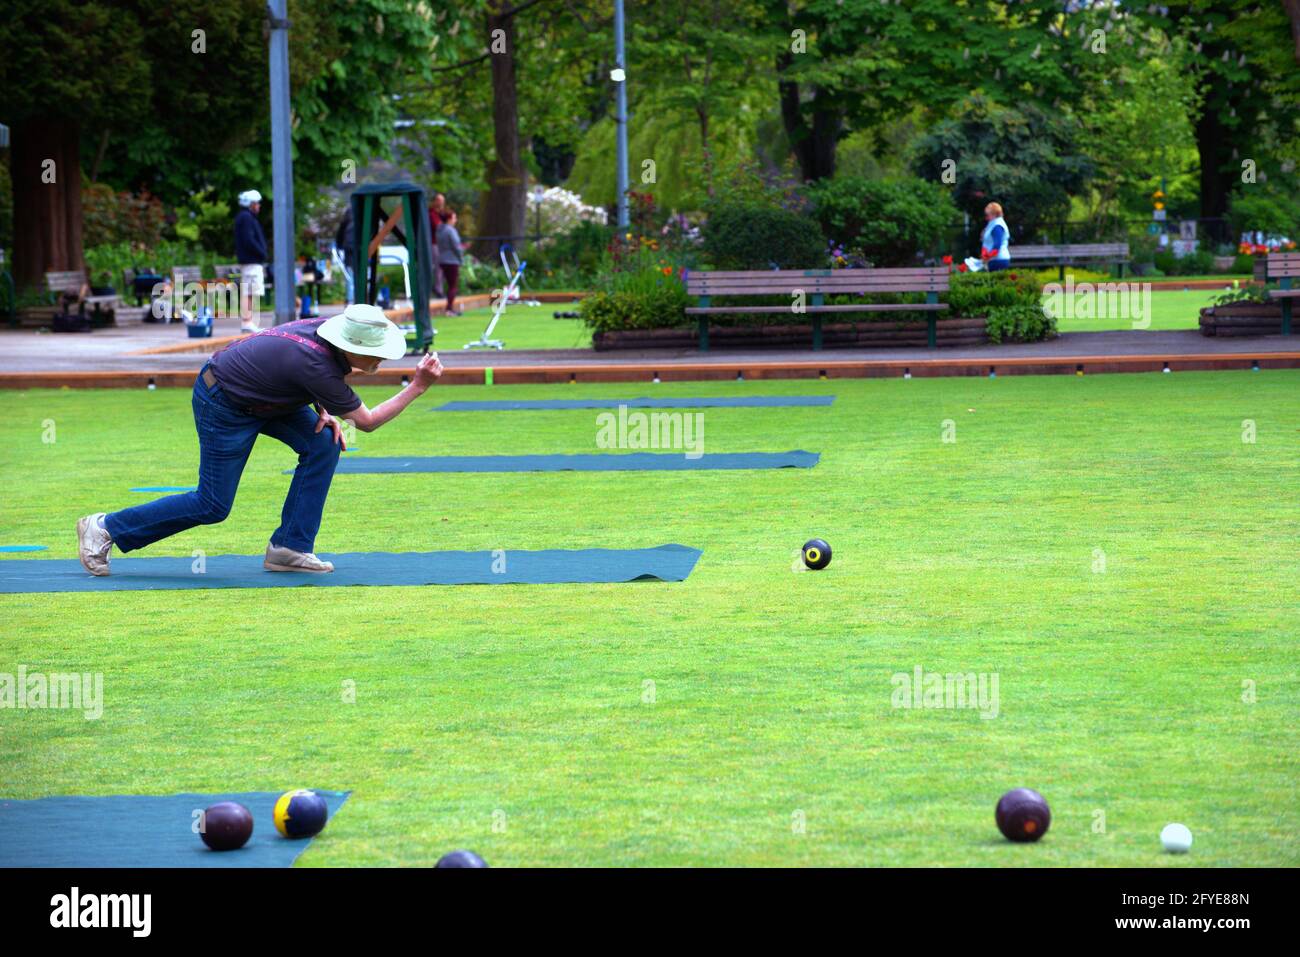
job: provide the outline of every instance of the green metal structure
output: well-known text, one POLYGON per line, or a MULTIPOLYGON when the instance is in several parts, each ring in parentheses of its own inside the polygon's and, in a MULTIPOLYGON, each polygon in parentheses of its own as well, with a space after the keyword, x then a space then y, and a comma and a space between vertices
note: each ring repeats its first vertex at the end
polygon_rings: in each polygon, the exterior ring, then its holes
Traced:
POLYGON ((429 302, 433 285, 431 228, 423 188, 410 183, 362 184, 351 195, 355 242, 352 266, 356 301, 374 304, 377 298, 379 265, 378 248, 370 255, 370 245, 389 219, 400 211, 400 219, 390 232, 407 249, 411 274, 411 296, 417 333, 416 352, 428 351, 433 341, 433 330, 429 313, 429 302))

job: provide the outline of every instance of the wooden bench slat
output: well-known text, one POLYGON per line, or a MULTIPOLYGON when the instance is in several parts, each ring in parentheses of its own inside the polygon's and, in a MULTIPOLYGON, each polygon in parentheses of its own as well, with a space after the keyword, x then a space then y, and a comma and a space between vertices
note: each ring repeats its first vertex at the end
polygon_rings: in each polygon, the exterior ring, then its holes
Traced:
POLYGON ((739 287, 728 285, 716 285, 688 287, 688 293, 695 296, 706 295, 713 296, 736 295, 786 295, 796 293, 832 295, 864 295, 913 292, 948 292, 949 286, 936 284, 900 283, 896 282, 864 286, 821 287, 813 285, 775 285, 756 287, 739 287))
POLYGON ((789 288, 817 285, 828 288, 870 285, 886 282, 925 283, 929 284, 940 283, 947 285, 949 278, 946 273, 938 275, 930 274, 904 275, 891 274, 864 275, 865 271, 853 271, 860 273, 856 276, 834 277, 795 277, 761 276, 746 279, 727 277, 710 278, 690 276, 687 280, 687 286, 724 285, 741 288, 756 286, 778 285, 789 288))
POLYGON ((789 313, 795 317, 803 313, 843 313, 889 311, 940 311, 949 309, 948 303, 909 303, 886 304, 864 303, 847 305, 807 306, 800 313, 796 313, 788 306, 687 307, 684 312, 695 315, 714 314, 768 314, 789 313))
POLYGON ((742 279, 758 277, 772 277, 781 278, 818 276, 828 278, 878 273, 900 275, 947 274, 947 267, 900 267, 896 268, 884 268, 823 270, 753 270, 749 271, 697 270, 688 272, 688 278, 705 277, 730 278, 742 279))

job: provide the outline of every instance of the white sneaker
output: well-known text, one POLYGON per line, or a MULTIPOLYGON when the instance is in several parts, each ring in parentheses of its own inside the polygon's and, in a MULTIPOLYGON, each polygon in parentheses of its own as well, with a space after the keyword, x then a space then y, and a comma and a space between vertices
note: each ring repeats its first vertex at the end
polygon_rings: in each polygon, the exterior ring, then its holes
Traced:
POLYGON ((240 330, 241 334, 256 333, 260 328, 256 325, 241 325, 240 330))
POLYGON ((275 546, 269 543, 264 560, 264 568, 271 571, 284 572, 298 572, 327 573, 334 571, 334 565, 330 562, 321 560, 312 553, 302 553, 283 547, 275 546))
POLYGON ((101 527, 100 521, 106 513, 96 513, 80 519, 77 524, 77 532, 79 547, 79 559, 84 568, 94 576, 108 576, 110 572, 109 564, 112 540, 105 528, 101 527))

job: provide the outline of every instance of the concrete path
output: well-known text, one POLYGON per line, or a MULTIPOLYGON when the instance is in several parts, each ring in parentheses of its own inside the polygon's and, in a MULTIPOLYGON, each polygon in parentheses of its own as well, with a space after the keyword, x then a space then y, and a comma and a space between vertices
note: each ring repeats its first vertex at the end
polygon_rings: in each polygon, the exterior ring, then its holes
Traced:
MULTIPOLYGON (((1196 330, 1127 330, 1119 331, 1066 333, 1053 340, 1039 343, 951 347, 932 350, 922 348, 794 350, 716 349, 704 354, 690 349, 676 349, 599 352, 578 349, 479 351, 439 350, 447 368, 482 368, 486 366, 601 365, 687 364, 704 362, 745 363, 830 360, 835 361, 899 361, 929 359, 995 361, 1011 358, 1063 359, 1077 356, 1174 355, 1226 355, 1300 351, 1300 335, 1255 337, 1204 337, 1196 330)), ((145 353, 141 351, 173 346, 202 345, 204 340, 187 340, 183 325, 139 324, 103 329, 87 334, 57 334, 30 329, 0 329, 0 373, 76 371, 175 371, 200 369, 207 356, 204 352, 145 353)), ((214 337, 237 335, 237 320, 218 320, 214 337)), ((385 367, 414 366, 417 358, 408 356, 385 367)), ((326 314, 339 310, 326 307, 326 314)))

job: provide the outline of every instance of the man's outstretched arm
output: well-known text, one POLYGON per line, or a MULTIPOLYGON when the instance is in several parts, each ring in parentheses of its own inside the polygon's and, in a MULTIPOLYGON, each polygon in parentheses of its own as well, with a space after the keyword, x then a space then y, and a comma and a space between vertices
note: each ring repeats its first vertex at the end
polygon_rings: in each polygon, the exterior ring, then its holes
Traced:
POLYGON ((411 382, 400 392, 372 410, 363 404, 360 408, 343 416, 344 419, 351 420, 359 430, 367 433, 372 432, 398 415, 429 388, 443 372, 443 367, 435 352, 424 356, 416 368, 411 382))

